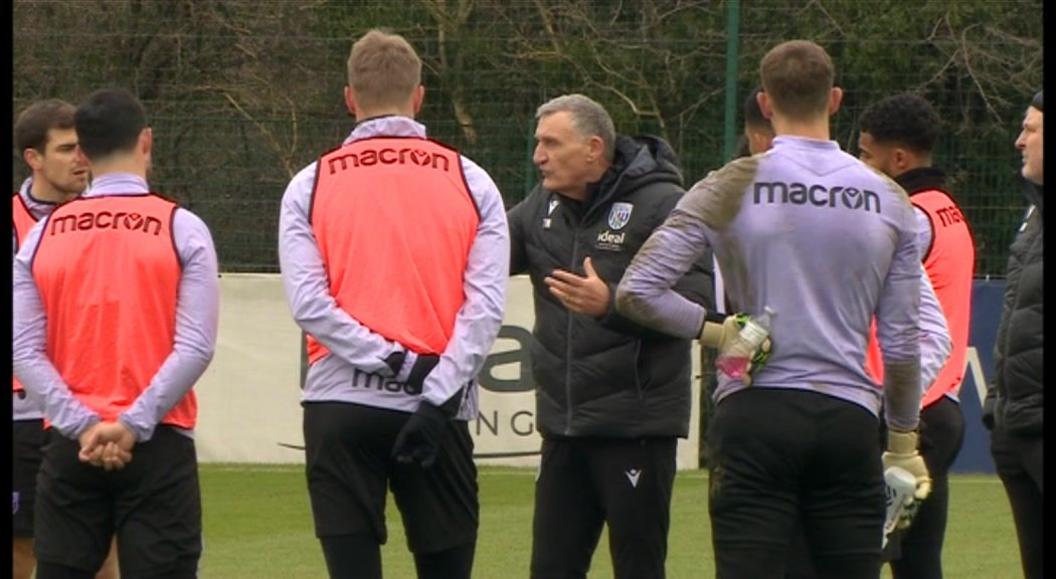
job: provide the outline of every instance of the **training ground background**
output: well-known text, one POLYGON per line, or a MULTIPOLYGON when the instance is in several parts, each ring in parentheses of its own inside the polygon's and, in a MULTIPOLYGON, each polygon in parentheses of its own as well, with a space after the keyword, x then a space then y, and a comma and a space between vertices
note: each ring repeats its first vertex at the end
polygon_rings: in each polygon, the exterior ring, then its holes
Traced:
MULTIPOLYGON (((323 556, 313 532, 303 467, 288 465, 229 465, 207 464, 200 467, 203 497, 204 547, 200 576, 204 579, 318 579, 326 576, 323 556)), ((943 559, 946 577, 953 579, 1011 579, 1022 577, 1010 509, 1000 481, 993 475, 954 475, 951 484, 950 513, 943 559)), ((479 474, 481 519, 473 576, 478 579, 527 578, 530 555, 534 468, 482 467, 479 474)), ((675 481, 666 573, 669 579, 714 578, 714 562, 708 511, 706 471, 681 471, 675 481)), ((383 549, 384 572, 387 579, 410 579, 415 577, 412 557, 405 548, 403 528, 390 496, 388 503, 388 543, 383 549)), ((607 539, 603 534, 588 577, 597 579, 612 578, 607 539)))
MULTIPOLYGON (((217 353, 213 363, 197 387, 201 412, 197 435, 203 498, 205 548, 200 572, 203 579, 325 578, 325 564, 313 532, 303 467, 301 416, 299 401, 301 334, 288 316, 278 276, 266 274, 225 274, 222 279, 223 303, 217 353)), ((481 518, 474 577, 485 579, 526 578, 530 555, 533 486, 539 441, 533 421, 534 401, 527 365, 527 341, 532 323, 530 285, 525 277, 511 278, 506 320, 481 379, 481 419, 471 424, 480 470, 481 518)), ((970 351, 962 397, 967 432, 951 483, 950 515, 944 554, 945 575, 950 578, 1009 579, 1021 576, 1015 533, 1006 495, 990 461, 988 433, 979 424, 981 386, 992 371, 991 354, 1004 282, 981 279, 975 284, 970 351)), ((699 463, 699 426, 708 409, 701 401, 699 380, 695 380, 692 436, 680 442, 669 539, 668 578, 713 578, 714 569, 708 513, 707 474, 699 463)), ((383 551, 386 578, 414 578, 413 561, 405 547, 401 521, 389 498, 389 541, 383 551)), ((604 534, 589 577, 613 577, 604 534)), ((699 363, 695 363, 694 376, 700 376, 699 363)))
MULTIPOLYGON (((278 274, 223 274, 219 335, 214 360, 195 388, 199 401, 199 420, 196 432, 199 460, 204 463, 303 464, 300 392, 303 364, 302 335, 290 316, 278 274)), ((528 351, 533 315, 530 281, 523 275, 510 279, 503 327, 480 375, 480 415, 470 425, 479 464, 532 467, 537 464, 540 439, 534 424, 534 395, 528 351)), ((969 350, 961 396, 966 428, 964 445, 953 468, 954 473, 994 474, 987 431, 982 427, 980 416, 985 383, 992 374, 992 353, 1005 281, 980 279, 975 282, 969 350)), ((679 470, 699 468, 704 424, 710 413, 706 397, 701 396, 702 373, 698 348, 694 343, 693 388, 691 426, 688 438, 680 441, 677 456, 679 470)))

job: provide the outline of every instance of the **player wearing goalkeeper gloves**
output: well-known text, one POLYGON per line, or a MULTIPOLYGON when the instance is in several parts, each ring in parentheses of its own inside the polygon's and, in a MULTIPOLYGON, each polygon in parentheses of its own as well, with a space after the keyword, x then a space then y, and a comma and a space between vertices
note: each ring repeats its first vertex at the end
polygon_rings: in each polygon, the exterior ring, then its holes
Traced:
POLYGON ((805 41, 790 41, 773 48, 762 60, 760 106, 778 135, 767 153, 733 161, 693 187, 632 262, 618 288, 617 308, 627 316, 674 335, 698 337, 722 348, 738 328, 671 292, 670 286, 699 254, 711 247, 718 259, 733 310, 759 316, 768 305, 777 313, 771 320, 772 353, 765 365, 755 368, 750 385, 722 375, 714 396, 717 407, 708 432, 711 471, 709 504, 718 578, 781 577, 797 523, 802 527, 820 578, 879 578, 884 502, 882 472, 886 466, 902 466, 917 478, 917 497, 924 498, 931 488, 926 469, 915 445, 921 393, 919 327, 920 271, 914 214, 904 190, 841 150, 830 138, 828 117, 838 109, 843 92, 833 85, 834 70, 830 56, 818 45, 805 41), (879 388, 864 371, 868 327, 875 312, 885 367, 885 383, 879 388), (890 435, 882 458, 876 444, 877 418, 883 404, 890 435))
MULTIPOLYGON (((928 274, 922 266, 921 271, 920 332, 921 344, 921 387, 932 383, 948 363, 953 345, 944 312, 928 274)), ((762 88, 757 88, 750 93, 744 103, 744 134, 749 154, 760 154, 770 149, 774 135, 770 120, 764 117, 759 105, 757 96, 762 88)), ((802 532, 796 534, 785 579, 814 579, 816 575, 802 532)), ((960 434, 946 436, 957 428, 948 428, 945 424, 930 433, 933 438, 938 436, 951 442, 942 445, 940 456, 947 457, 951 463, 960 444, 959 440, 960 434), (951 449, 954 439, 958 440, 955 447, 951 449)), ((874 372, 883 364, 874 331, 868 344, 867 371, 875 377, 874 372)), ((929 220, 918 213, 918 223, 926 230, 928 239, 922 243, 930 246, 931 228, 929 220)), ((928 462, 927 451, 929 447, 926 439, 920 450, 933 478, 935 474, 928 462)), ((919 502, 915 501, 903 513, 913 513, 919 502)), ((919 123, 918 119, 924 115, 909 115, 912 120, 907 124, 919 123)), ((941 404, 943 416, 948 416, 949 404, 941 404)), ((910 158, 908 152, 897 157, 903 163, 910 158)), ((951 284, 942 276, 943 288, 949 291, 951 284)), ((931 573, 932 565, 922 565, 924 573, 931 573)), ((934 490, 929 497, 928 503, 937 502, 934 490)), ((920 558, 909 557, 909 563, 920 563, 920 558)), ((945 524, 945 505, 941 510, 943 528, 945 524)), ((941 531, 935 554, 941 551, 941 531)), ((885 556, 896 549, 888 547, 885 551, 885 556)), ((934 536, 933 531, 925 531, 926 536, 934 536)), ((967 280, 969 290, 971 279, 970 271, 967 280)), ((931 149, 930 141, 926 141, 927 151, 931 149)), ((911 517, 907 515, 903 519, 907 524, 911 517)), ((921 423, 925 421, 925 414, 922 410, 921 423)), ((941 392, 948 392, 949 382, 944 383, 948 385, 941 392)), ((926 135, 920 135, 920 139, 926 139, 926 135)), ((962 343, 966 344, 966 333, 962 343)), ((924 513, 926 525, 928 515, 924 513)), ((929 127, 928 131, 938 131, 929 127)))
POLYGON ((347 140, 296 175, 284 193, 280 218, 279 255, 284 285, 295 321, 308 335, 309 365, 303 395, 307 479, 314 521, 331 578, 381 578, 380 546, 387 538, 384 516, 387 488, 393 492, 420 578, 469 579, 475 550, 479 510, 472 441, 466 421, 477 416, 476 376, 496 338, 503 315, 509 256, 508 230, 501 195, 487 172, 454 150, 426 138, 425 127, 413 119, 422 105, 421 60, 403 37, 371 30, 354 44, 349 58, 345 103, 358 122, 347 140))

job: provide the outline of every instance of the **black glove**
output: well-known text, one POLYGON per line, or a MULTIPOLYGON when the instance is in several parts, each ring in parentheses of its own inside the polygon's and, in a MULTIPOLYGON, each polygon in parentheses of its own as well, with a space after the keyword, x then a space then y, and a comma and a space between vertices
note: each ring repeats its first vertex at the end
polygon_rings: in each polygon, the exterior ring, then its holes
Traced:
POLYGON ((424 468, 430 468, 435 462, 447 432, 447 425, 451 418, 445 411, 427 402, 422 400, 417 411, 413 413, 398 434, 395 441, 392 452, 392 457, 402 464, 417 462, 424 468))
MULTIPOLYGON (((407 464, 417 461, 426 469, 435 462, 446 428, 446 424, 452 415, 444 408, 439 408, 422 400, 418 409, 405 424, 398 434, 393 447, 392 456, 400 463, 407 464)), ((439 355, 419 354, 411 369, 406 382, 406 392, 419 395, 423 389, 424 380, 439 362, 439 355)))
POLYGON ((407 386, 405 390, 408 394, 418 395, 422 393, 423 389, 424 381, 429 374, 439 362, 439 356, 430 354, 419 354, 416 359, 411 369, 406 382, 407 386))

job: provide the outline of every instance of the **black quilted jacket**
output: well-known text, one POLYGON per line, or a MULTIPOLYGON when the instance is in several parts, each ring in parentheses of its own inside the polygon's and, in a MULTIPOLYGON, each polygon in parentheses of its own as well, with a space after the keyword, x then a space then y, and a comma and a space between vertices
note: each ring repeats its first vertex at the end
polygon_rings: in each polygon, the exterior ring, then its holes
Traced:
MULTIPOLYGON (((619 281, 635 253, 671 211, 684 192, 675 154, 663 140, 647 137, 634 139, 621 136, 617 141, 615 163, 593 189, 589 201, 577 203, 538 186, 508 214, 511 236, 511 274, 529 273, 533 286, 535 319, 531 349, 532 375, 536 386, 537 426, 543 436, 636 438, 646 436, 687 436, 691 405, 690 388, 691 374, 690 341, 657 333, 636 324, 616 313, 610 301, 609 313, 600 319, 572 313, 550 294, 543 279, 558 267, 584 276, 583 259, 589 255, 598 274, 608 283, 612 301, 619 281)), ((712 258, 709 251, 676 285, 676 291, 711 310, 713 306, 712 258)))
POLYGON ((1043 345, 1043 197, 1041 189, 1031 188, 1027 195, 1034 206, 1010 248, 1002 315, 995 347, 995 377, 988 391, 984 407, 984 423, 991 428, 997 426, 1010 433, 1027 436, 1041 435, 1043 430, 1043 396, 1044 384, 1042 370, 1044 356, 1043 345))

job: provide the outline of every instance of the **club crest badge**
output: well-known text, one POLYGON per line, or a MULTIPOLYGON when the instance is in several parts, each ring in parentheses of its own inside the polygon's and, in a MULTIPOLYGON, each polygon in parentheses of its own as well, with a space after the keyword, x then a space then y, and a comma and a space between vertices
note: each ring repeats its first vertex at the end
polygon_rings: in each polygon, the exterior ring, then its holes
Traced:
POLYGON ((630 219, 633 209, 633 204, 624 202, 618 202, 613 204, 608 217, 608 224, 611 229, 617 230, 621 229, 627 225, 630 219))
POLYGON ((556 199, 551 199, 549 203, 546 216, 543 220, 543 229, 550 229, 552 224, 551 215, 558 206, 560 201, 556 199))

